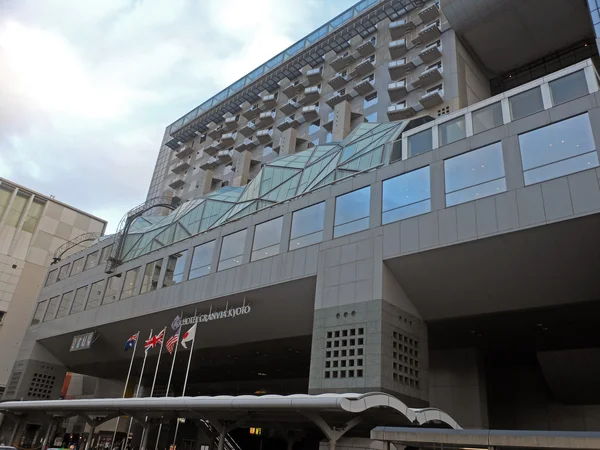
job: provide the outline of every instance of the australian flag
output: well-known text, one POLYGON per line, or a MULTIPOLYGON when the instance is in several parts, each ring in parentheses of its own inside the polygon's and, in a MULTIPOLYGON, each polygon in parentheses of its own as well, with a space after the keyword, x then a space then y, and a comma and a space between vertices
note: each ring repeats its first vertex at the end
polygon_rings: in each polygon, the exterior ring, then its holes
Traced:
POLYGON ((135 347, 138 336, 137 332, 136 334, 130 337, 127 341, 125 345, 124 350, 126 351, 130 349, 135 347))

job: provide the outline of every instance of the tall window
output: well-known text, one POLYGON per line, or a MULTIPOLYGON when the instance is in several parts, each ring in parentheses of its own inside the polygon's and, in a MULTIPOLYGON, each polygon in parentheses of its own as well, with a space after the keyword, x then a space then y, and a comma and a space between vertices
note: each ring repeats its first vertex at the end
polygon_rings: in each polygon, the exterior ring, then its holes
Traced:
POLYGON ((78 274, 82 272, 83 271, 84 263, 84 259, 83 257, 76 260, 72 263, 70 276, 73 276, 78 274))
POLYGON ((100 305, 102 298, 102 292, 105 280, 101 280, 94 283, 90 286, 90 291, 87 303, 85 309, 87 310, 98 307, 100 305))
POLYGON ((246 230, 241 230, 241 231, 228 235, 223 238, 219 260, 218 270, 222 270, 242 264, 242 258, 244 250, 246 234, 246 230))
POLYGON ((59 318, 67 316, 71 307, 71 305, 74 295, 74 291, 70 291, 68 292, 63 294, 58 309, 57 313, 56 318, 59 318))
POLYGON ((53 320, 57 312, 60 296, 57 296, 50 298, 43 320, 45 322, 51 320, 53 320))
POLYGON ((31 322, 31 326, 39 324, 44 316, 45 310, 48 302, 49 301, 45 300, 38 303, 31 322))
POLYGON ((164 260, 160 259, 153 262, 146 264, 140 294, 156 290, 158 286, 158 282, 160 274, 162 267, 162 261, 164 260))
POLYGON ((30 207, 26 214, 22 229, 27 232, 32 233, 34 232, 42 213, 45 203, 39 200, 34 199, 30 206, 30 207))
POLYGON ((116 276, 111 276, 107 281, 106 289, 103 297, 102 304, 107 304, 111 303, 116 302, 119 294, 120 282, 121 278, 116 276))
POLYGON ((259 260, 271 256, 278 254, 280 245, 283 221, 283 217, 277 218, 260 224, 255 227, 255 231, 251 257, 251 261, 259 260))
POLYGON ((472 113, 473 131, 475 134, 503 125, 503 120, 501 103, 499 102, 477 110, 472 113))
POLYGON ((336 198, 334 229, 334 238, 342 236, 363 230, 369 228, 370 198, 370 187, 367 187, 354 191, 336 198))
POLYGON ((515 120, 544 110, 541 89, 537 87, 518 94, 509 98, 509 102, 512 119, 515 120))
POLYGON ((77 313, 83 311, 86 297, 87 290, 87 286, 80 288, 76 290, 75 296, 71 310, 71 314, 77 313))
POLYGON ((64 264, 60 269, 58 274, 57 281, 63 280, 67 278, 69 276, 68 275, 70 264, 64 264))
POLYGON ((113 244, 110 244, 102 249, 101 252, 100 258, 98 262, 98 264, 103 264, 107 262, 109 256, 110 256, 113 246, 113 244))
POLYGON ((432 128, 429 128, 416 134, 412 135, 408 137, 408 156, 411 157, 432 150, 433 146, 432 135, 432 128))
POLYGON ((292 250, 321 242, 323 237, 325 202, 320 203, 294 212, 292 218, 292 223, 289 247, 289 250, 292 250))
POLYGON ((169 256, 167 263, 167 265, 163 287, 170 286, 179 283, 183 281, 184 269, 187 257, 187 250, 169 256))
POLYGON ((215 244, 215 240, 199 245, 194 248, 191 265, 190 272, 188 279, 193 279, 207 274, 210 272, 215 244))
POLYGON ((17 193, 10 208, 6 219, 6 223, 8 226, 15 227, 17 226, 21 217, 29 197, 25 194, 17 193))
POLYGON ((465 119, 466 117, 462 116, 439 125, 439 141, 440 145, 446 145, 451 143, 466 138, 465 119))
POLYGON ((506 191, 506 184, 501 143, 496 143, 452 158, 444 161, 446 200, 446 205, 450 206, 486 197, 506 191))
POLYGON ((588 90, 586 78, 583 70, 579 71, 549 82, 549 86, 554 106, 584 96, 588 94, 588 90))
POLYGON ((49 272, 48 273, 47 279, 45 285, 46 286, 48 286, 55 283, 57 280, 58 273, 58 269, 54 269, 49 272))
POLYGON ((591 168, 598 167, 599 163, 588 114, 587 113, 519 135, 519 141, 526 186, 591 168))
POLYGON ((97 250, 87 256, 84 268, 85 271, 94 267, 98 264, 98 259, 100 252, 101 251, 97 250))
POLYGON ((422 214, 427 213, 431 211, 430 172, 430 167, 429 166, 383 181, 382 223, 385 224, 422 214))
POLYGON ((121 300, 128 298, 133 296, 137 282, 140 270, 140 267, 139 267, 126 271, 123 288, 121 296, 121 300))

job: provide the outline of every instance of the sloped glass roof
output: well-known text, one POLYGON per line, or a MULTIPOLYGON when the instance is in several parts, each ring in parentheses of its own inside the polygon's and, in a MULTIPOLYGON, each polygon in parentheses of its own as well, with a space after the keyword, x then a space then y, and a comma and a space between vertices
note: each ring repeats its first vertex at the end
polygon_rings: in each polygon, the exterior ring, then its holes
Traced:
POLYGON ((138 218, 132 225, 125 239, 122 261, 129 260, 250 214, 278 203, 284 202, 330 183, 389 163, 392 143, 396 140, 405 127, 406 122, 378 123, 362 123, 342 141, 320 145, 295 154, 282 156, 266 164, 252 181, 244 187, 224 187, 203 197, 186 202, 167 216, 158 217, 154 216, 138 218))

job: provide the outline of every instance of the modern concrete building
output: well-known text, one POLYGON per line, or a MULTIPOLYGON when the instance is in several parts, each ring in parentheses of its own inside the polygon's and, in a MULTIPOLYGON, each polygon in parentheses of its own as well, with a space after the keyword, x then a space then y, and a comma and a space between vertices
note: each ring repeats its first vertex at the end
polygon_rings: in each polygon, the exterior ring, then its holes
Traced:
MULTIPOLYGON (((65 271, 97 253, 107 254, 106 263, 57 281, 50 279, 41 293, 3 399, 56 399, 66 370, 97 377, 113 387, 96 391, 97 396, 121 397, 131 355, 122 350, 127 339, 140 330, 142 338, 165 327, 168 340, 175 317, 183 317, 184 331, 197 322, 197 338, 191 351, 180 348, 169 385, 172 355, 151 350, 142 373, 143 353, 139 348, 133 363, 131 387, 141 379, 142 396, 201 396, 263 394, 386 393, 409 408, 435 408, 438 427, 455 420, 460 427, 481 430, 470 442, 502 448, 553 437, 529 431, 591 432, 600 430, 600 400, 595 385, 600 373, 600 342, 596 328, 599 304, 600 226, 600 99, 593 11, 585 1, 533 0, 442 1, 364 0, 167 128, 147 203, 129 211, 116 235, 60 262, 65 271), (488 429, 510 430, 494 441, 488 429), (514 430, 530 433, 510 441, 514 430), (158 209, 170 211, 168 215, 147 215, 158 209), (184 391, 188 360, 191 374, 184 391)), ((256 429, 268 429, 276 419, 250 414, 229 422, 196 403, 183 424, 169 414, 143 422, 148 446, 167 447, 180 428, 177 443, 187 448, 212 444, 211 427, 229 430, 236 422, 255 431, 232 430, 230 447, 258 448, 256 429), (157 443, 158 422, 163 433, 157 443)), ((437 444, 460 445, 464 431, 415 438, 406 429, 382 431, 383 441, 431 449, 437 444)), ((365 427, 356 427, 339 446, 367 449, 365 427)), ((13 428, 19 416, 11 416, 0 431, 17 438, 37 432, 13 428)), ((118 402, 105 409, 107 421, 119 410, 118 402)), ((575 440, 590 442, 599 436, 577 435, 575 440)), ((399 425, 381 415, 379 425, 399 425)), ((182 404, 169 405, 179 418, 182 404)), ((87 416, 88 431, 98 425, 87 416)))
MULTIPOLYGON (((60 202, 53 198, 38 193, 0 177, 0 392, 4 392, 20 346, 41 288, 46 280, 48 269, 53 260, 54 253, 59 247, 83 234, 94 233, 101 237, 105 229, 106 222, 96 217, 60 202)), ((72 247, 72 251, 83 250, 88 240, 72 247)))

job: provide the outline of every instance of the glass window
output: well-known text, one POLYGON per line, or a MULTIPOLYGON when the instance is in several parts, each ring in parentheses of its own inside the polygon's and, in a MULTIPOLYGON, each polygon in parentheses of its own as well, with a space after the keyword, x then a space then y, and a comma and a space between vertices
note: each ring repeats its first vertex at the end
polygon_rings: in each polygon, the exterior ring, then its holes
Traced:
POLYGON ((84 268, 85 271, 94 267, 98 264, 98 259, 100 252, 101 251, 97 250, 87 256, 84 268))
POLYGON ((122 300, 133 296, 137 282, 137 280, 140 271, 140 267, 137 267, 126 272, 125 277, 123 289, 120 300, 122 300))
POLYGON ((83 257, 76 260, 72 263, 70 275, 71 276, 77 275, 83 271, 84 262, 84 258, 83 257))
POLYGON ((599 163, 588 114, 587 113, 522 134, 520 134, 519 141, 526 186, 532 184, 584 170, 597 167, 599 163))
POLYGON ((455 119, 444 123, 439 125, 438 129, 439 131, 439 141, 441 146, 446 145, 451 143, 466 138, 465 117, 463 116, 455 119))
POLYGON ((100 305, 102 298, 102 292, 105 280, 101 280, 94 283, 90 286, 90 291, 87 303, 85 309, 87 310, 98 307, 100 305))
POLYGON ((377 104, 378 99, 377 94, 377 92, 374 92, 374 93, 367 95, 364 100, 363 109, 366 109, 373 106, 377 104))
POLYGON ((57 281, 63 280, 67 278, 68 276, 70 264, 66 264, 61 267, 58 274, 57 281))
POLYGON ((102 304, 107 304, 111 303, 116 302, 118 297, 120 285, 121 278, 117 276, 112 276, 108 279, 107 284, 103 299, 102 304))
POLYGON ((410 157, 432 150, 433 146, 432 139, 432 128, 429 128, 421 132, 408 137, 408 156, 410 157))
POLYGON ((27 232, 32 233, 34 232, 44 207, 45 203, 35 199, 31 204, 29 209, 26 214, 22 229, 27 232))
POLYGON ((365 117, 365 121, 371 123, 377 122, 377 111, 374 112, 370 114, 365 117))
POLYGON ((315 120, 317 121, 312 122, 309 127, 309 134, 313 134, 319 131, 320 127, 320 120, 315 120))
POLYGON ((218 270, 222 270, 242 264, 242 258, 244 250, 246 234, 246 230, 241 230, 241 231, 225 236, 222 241, 221 251, 219 259, 218 270))
POLYGON ((84 307, 85 299, 86 299, 87 285, 86 287, 82 287, 76 290, 75 296, 71 310, 71 314, 77 313, 83 311, 84 307))
POLYGON ((187 256, 187 250, 169 256, 166 269, 165 278, 163 282, 163 287, 170 286, 179 283, 183 281, 184 267, 186 262, 187 256))
POLYGON ((158 282, 160 274, 162 268, 162 264, 163 260, 159 258, 159 260, 146 264, 140 294, 156 290, 158 286, 158 282))
POLYGON ((60 296, 55 296, 50 299, 46 310, 44 316, 43 321, 45 322, 51 320, 53 320, 56 314, 60 298, 60 296))
POLYGON ((110 244, 102 249, 100 257, 98 264, 102 264, 106 263, 112 251, 113 245, 114 244, 110 244))
POLYGON ((323 237, 325 202, 323 202, 294 212, 292 218, 292 223, 289 247, 289 250, 300 248, 317 243, 321 242, 323 237))
POLYGON ((259 260, 271 256, 278 254, 280 245, 283 221, 283 217, 280 217, 260 224, 255 227, 255 231, 251 257, 251 261, 259 260))
POLYGON ((49 301, 45 300, 43 301, 38 303, 31 322, 31 326, 39 324, 44 316, 45 309, 48 302, 49 301))
POLYGON ((214 250, 215 244, 215 240, 199 245, 194 248, 191 265, 190 272, 188 279, 193 279, 207 274, 210 272, 214 250))
POLYGON ((430 188, 430 168, 429 166, 383 181, 382 223, 385 224, 422 214, 427 213, 431 211, 430 188))
POLYGON ((477 110, 472 113, 473 130, 475 134, 503 125, 503 120, 501 103, 499 102, 477 110))
POLYGON ((59 318, 67 316, 71 307, 72 299, 73 301, 74 291, 70 291, 68 292, 63 294, 62 297, 61 301, 59 305, 57 313, 56 318, 59 318))
POLYGON ((549 85, 554 106, 584 96, 588 94, 588 90, 586 78, 583 70, 578 71, 550 82, 549 85))
POLYGON ((332 133, 327 133, 326 138, 326 143, 328 143, 332 142, 333 138, 332 137, 332 133))
POLYGON ((452 158, 444 161, 446 200, 446 205, 450 206, 478 199, 506 191, 506 185, 501 143, 496 143, 452 158))
POLYGON ((24 194, 17 193, 9 210, 6 220, 6 224, 12 227, 16 227, 18 224, 28 200, 30 197, 24 194))
POLYGON ((523 92, 509 98, 509 102, 512 120, 515 120, 544 110, 541 90, 538 86, 536 88, 523 92))
POLYGON ((58 273, 58 269, 52 269, 48 274, 45 286, 48 286, 55 283, 57 280, 58 273))
POLYGON ((342 236, 363 230, 369 228, 370 198, 370 187, 366 187, 338 197, 336 199, 334 230, 334 238, 342 236))

